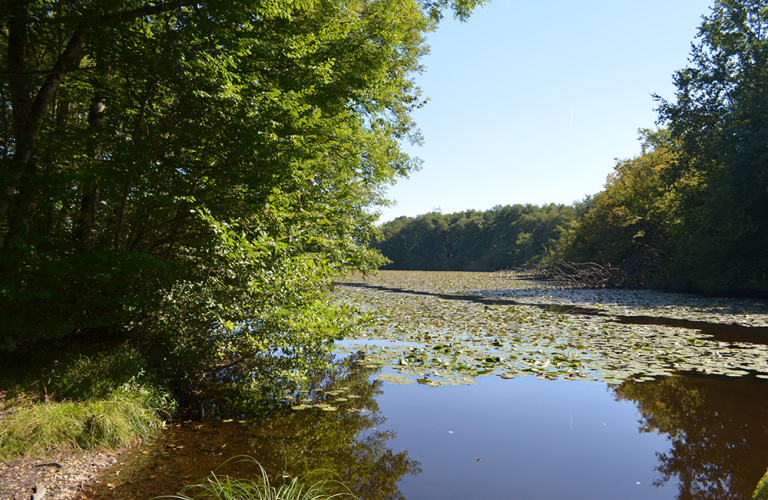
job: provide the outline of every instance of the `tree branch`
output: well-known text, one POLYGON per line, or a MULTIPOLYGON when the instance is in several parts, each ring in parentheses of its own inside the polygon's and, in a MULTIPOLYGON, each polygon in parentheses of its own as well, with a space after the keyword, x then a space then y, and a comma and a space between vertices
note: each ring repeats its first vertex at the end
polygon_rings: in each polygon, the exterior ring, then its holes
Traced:
POLYGON ((198 5, 200 1, 188 0, 179 0, 154 6, 146 6, 120 13, 102 15, 99 19, 102 26, 113 26, 122 23, 132 21, 141 17, 165 12, 182 7, 189 6, 198 5))
POLYGON ((0 70, 0 76, 12 76, 16 77, 33 76, 45 76, 53 74, 58 72, 67 73, 97 69, 97 66, 89 66, 85 67, 72 68, 62 71, 56 71, 55 69, 44 71, 20 71, 0 70))
POLYGON ((72 36, 56 62, 51 73, 40 88, 32 104, 30 111, 29 119, 26 125, 25 135, 27 135, 27 140, 35 141, 43 121, 45 112, 55 92, 58 88, 64 78, 64 74, 73 66, 79 67, 79 63, 83 56, 86 37, 86 30, 80 27, 72 36))

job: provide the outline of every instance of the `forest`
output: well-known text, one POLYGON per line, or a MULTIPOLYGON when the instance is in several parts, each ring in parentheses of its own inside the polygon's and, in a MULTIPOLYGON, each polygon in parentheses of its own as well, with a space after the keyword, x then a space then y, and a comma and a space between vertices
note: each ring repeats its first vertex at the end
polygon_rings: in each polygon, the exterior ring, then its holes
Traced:
POLYGON ((80 348, 100 353, 122 346, 144 379, 184 398, 200 398, 209 389, 243 399, 297 379, 320 361, 333 340, 342 338, 362 320, 350 305, 326 299, 333 279, 353 270, 374 271, 391 259, 390 269, 489 270, 559 262, 596 262, 625 270, 628 285, 669 287, 717 293, 768 293, 768 39, 768 14, 762 1, 719 0, 701 25, 688 66, 674 74, 675 100, 658 99, 659 130, 642 130, 643 146, 639 156, 618 162, 603 191, 571 206, 500 205, 489 211, 399 219, 378 227, 376 207, 387 204, 386 187, 418 168, 418 160, 404 153, 401 144, 423 140, 411 114, 426 102, 414 80, 428 51, 426 37, 446 14, 465 21, 480 0, 247 0, 240 2, 39 1, 3 0, 0 15, 0 346, 2 360, 27 363, 36 355, 50 363, 48 352, 80 348))
MULTIPOLYGON (((488 291, 507 289, 504 275, 455 273, 447 278, 432 272, 436 287, 403 295, 409 273, 401 285, 376 284, 377 269, 491 271, 525 266, 553 270, 564 263, 594 263, 622 271, 614 284, 724 294, 768 295, 768 9, 764 0, 718 0, 704 19, 688 66, 674 74, 675 100, 657 99, 658 129, 641 131, 642 149, 636 157, 618 161, 603 190, 572 205, 500 205, 488 210, 405 217, 380 225, 378 208, 390 204, 386 188, 420 168, 404 144, 421 144, 413 113, 427 103, 414 77, 423 71, 428 37, 447 15, 463 21, 487 0, 0 0, 0 462, 45 467, 64 481, 84 485, 53 459, 70 466, 79 451, 120 450, 152 441, 166 431, 202 434, 225 424, 250 434, 231 440, 227 453, 245 448, 273 462, 270 477, 288 487, 306 480, 302 466, 335 476, 342 472, 363 498, 402 498, 396 485, 402 475, 422 472, 418 461, 389 443, 396 430, 384 426, 377 399, 385 379, 370 379, 385 367, 414 370, 412 383, 425 389, 503 370, 504 380, 527 375, 595 381, 595 369, 623 370, 631 357, 677 367, 683 356, 721 358, 716 350, 698 355, 698 335, 654 326, 654 348, 639 341, 630 325, 580 313, 580 320, 540 310, 539 305, 505 307, 473 301, 477 282, 458 283, 466 277, 497 281, 488 291), (369 335, 377 329, 397 336, 398 358, 375 361, 336 342, 369 335), (555 331, 585 338, 555 343, 555 331), (299 425, 301 432, 286 432, 279 419, 299 425), (342 447, 338 456, 320 440, 342 447)), ((150 456, 224 460, 226 442, 207 447, 159 441, 150 456)), ((761 322, 767 316, 738 304, 738 311, 722 318, 761 322)), ((768 378, 761 351, 726 347, 748 358, 768 378)), ((696 385, 660 387, 653 399, 697 391, 696 385)), ((747 372, 734 359, 708 360, 707 368, 747 372)), ((612 373, 611 381, 639 382, 654 372, 612 373)), ((28 482, 18 468, 0 478, 4 492, 9 481, 28 482)), ((46 490, 24 484, 18 495, 40 499, 46 490)), ((615 393, 628 401, 642 401, 639 389, 615 393)), ((102 487, 117 488, 131 483, 129 473, 102 487)), ((147 482, 171 473, 151 466, 147 482)), ((471 467, 491 465, 471 451, 471 467)), ((408 405, 408 419, 426 421, 408 405)), ((102 473, 89 457, 80 464, 102 473)), ((656 409, 648 405, 645 417, 651 424, 656 409)), ((521 433, 503 421, 503 432, 521 433)))
POLYGON ((0 353, 10 360, 80 344, 98 349, 129 344, 173 392, 186 395, 227 379, 248 394, 256 376, 295 379, 356 321, 347 306, 329 303, 324 296, 333 278, 353 269, 372 271, 384 260, 368 243, 377 230, 375 207, 387 203, 383 189, 415 168, 417 162, 401 151, 400 142, 421 140, 410 113, 425 102, 412 76, 422 70, 420 59, 428 50, 424 39, 446 13, 464 21, 479 2, 474 0, 334 0, 171 1, 91 0, 80 2, 4 0, 0 3, 0 222, 0 353))
POLYGON ((766 295, 768 288, 768 14, 763 1, 729 0, 717 2, 701 25, 690 58, 690 65, 674 73, 675 99, 671 102, 657 96, 658 129, 640 130, 641 150, 637 156, 617 162, 602 191, 569 206, 505 206, 486 211, 443 215, 436 213, 391 221, 383 225, 385 239, 376 245, 392 261, 386 269, 497 270, 532 264, 551 267, 563 263, 594 263, 623 271, 617 284, 721 294, 766 295))
POLYGON ((573 206, 553 205, 545 206, 525 205, 497 206, 487 211, 469 211, 444 215, 435 211, 413 218, 401 217, 382 225, 384 239, 375 245, 391 262, 382 269, 419 270, 492 271, 541 262, 547 248, 560 237, 566 226, 576 219, 577 211, 573 206))

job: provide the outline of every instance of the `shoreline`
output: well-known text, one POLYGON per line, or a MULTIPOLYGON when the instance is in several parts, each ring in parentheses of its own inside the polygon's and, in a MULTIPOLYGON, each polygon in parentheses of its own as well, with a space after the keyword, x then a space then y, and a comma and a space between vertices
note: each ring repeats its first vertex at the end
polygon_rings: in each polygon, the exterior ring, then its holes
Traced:
POLYGON ((117 463, 124 450, 100 450, 70 453, 61 452, 45 458, 35 458, 23 457, 0 462, 0 500, 29 500, 32 496, 35 485, 43 486, 46 490, 42 500, 71 500, 86 492, 86 487, 97 482, 104 472, 117 463))
MULTIPOLYGON (((6 460, 0 459, 0 500, 30 500, 34 495, 34 500, 71 500, 85 498, 89 490, 100 482, 100 478, 119 463, 120 457, 142 442, 140 437, 130 445, 113 448, 99 447, 93 450, 56 448, 40 455, 32 456, 27 455, 10 458, 6 460), (36 490, 37 486, 46 489, 41 496, 36 490)), ((16 408, 9 408, 5 402, 7 391, 0 391, 0 423, 12 415, 16 408)))

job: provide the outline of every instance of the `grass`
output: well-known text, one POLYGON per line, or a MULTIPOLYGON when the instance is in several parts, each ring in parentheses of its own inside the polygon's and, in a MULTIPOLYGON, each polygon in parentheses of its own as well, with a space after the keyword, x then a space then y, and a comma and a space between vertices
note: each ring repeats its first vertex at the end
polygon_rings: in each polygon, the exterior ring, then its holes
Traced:
POLYGON ((768 470, 759 482, 753 495, 753 500, 768 500, 768 470))
POLYGON ((0 422, 0 457, 6 459, 16 456, 44 456, 58 450, 92 450, 98 448, 116 448, 126 446, 148 437, 156 430, 163 427, 163 422, 148 402, 148 391, 126 390, 112 392, 108 398, 86 401, 76 401, 21 403, 11 409, 12 413, 0 422))
POLYGON ((307 485, 309 479, 314 475, 325 473, 328 471, 314 471, 297 478, 293 478, 289 482, 276 487, 270 483, 267 473, 257 461, 250 457, 245 457, 245 460, 250 460, 257 464, 261 472, 261 480, 238 479, 225 476, 221 478, 212 473, 205 483, 188 486, 177 495, 161 497, 182 500, 324 500, 348 498, 352 499, 356 498, 348 488, 339 481, 326 479, 319 480, 307 485), (339 493, 330 493, 330 490, 344 490, 339 493))
POLYGON ((162 415, 174 409, 174 403, 167 391, 151 381, 144 370, 144 360, 134 348, 122 346, 107 353, 102 353, 89 357, 79 355, 66 357, 46 368, 44 377, 37 380, 6 381, 10 389, 0 413, 0 458, 4 460, 19 456, 47 456, 56 451, 71 451, 120 448, 149 437, 164 426, 162 415))

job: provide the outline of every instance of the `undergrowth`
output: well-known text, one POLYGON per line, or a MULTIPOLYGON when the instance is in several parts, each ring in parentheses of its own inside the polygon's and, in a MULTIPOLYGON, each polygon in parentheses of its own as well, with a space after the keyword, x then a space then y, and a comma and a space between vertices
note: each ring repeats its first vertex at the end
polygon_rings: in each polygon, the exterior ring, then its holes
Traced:
POLYGON ((753 500, 768 500, 768 470, 759 482, 753 495, 753 500))
POLYGON ((0 411, 0 458, 5 460, 19 456, 45 456, 57 451, 74 451, 124 447, 150 436, 164 426, 164 420, 176 407, 168 391, 152 380, 145 370, 145 360, 135 348, 123 345, 107 353, 98 353, 92 356, 68 354, 42 368, 43 376, 35 380, 30 372, 13 380, 3 380, 7 393, 0 411))

